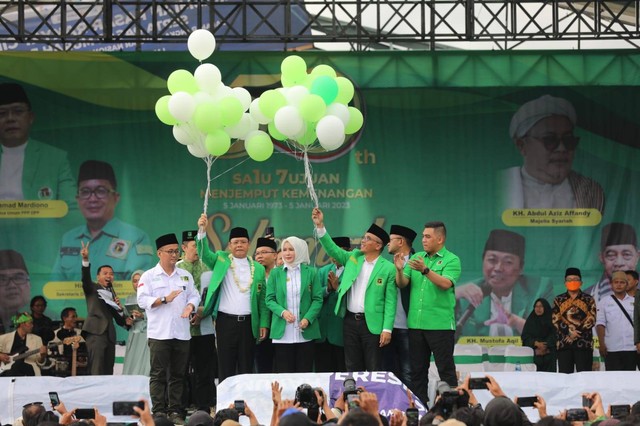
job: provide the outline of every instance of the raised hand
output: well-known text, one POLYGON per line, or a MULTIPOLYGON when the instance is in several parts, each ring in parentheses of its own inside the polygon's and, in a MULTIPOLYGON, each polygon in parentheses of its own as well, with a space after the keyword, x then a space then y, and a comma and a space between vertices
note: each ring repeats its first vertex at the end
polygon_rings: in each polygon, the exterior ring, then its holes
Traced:
POLYGON ((90 242, 87 242, 85 246, 85 244, 82 240, 81 242, 81 249, 80 253, 83 261, 88 261, 89 259, 89 246, 90 242))

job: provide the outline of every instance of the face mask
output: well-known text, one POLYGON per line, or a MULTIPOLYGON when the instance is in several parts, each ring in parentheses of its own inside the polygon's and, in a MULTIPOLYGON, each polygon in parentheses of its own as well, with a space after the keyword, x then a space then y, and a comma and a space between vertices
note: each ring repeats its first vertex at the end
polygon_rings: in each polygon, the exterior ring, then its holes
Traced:
POLYGON ((564 283, 566 287, 569 291, 575 291, 579 289, 581 285, 581 281, 568 281, 564 283))

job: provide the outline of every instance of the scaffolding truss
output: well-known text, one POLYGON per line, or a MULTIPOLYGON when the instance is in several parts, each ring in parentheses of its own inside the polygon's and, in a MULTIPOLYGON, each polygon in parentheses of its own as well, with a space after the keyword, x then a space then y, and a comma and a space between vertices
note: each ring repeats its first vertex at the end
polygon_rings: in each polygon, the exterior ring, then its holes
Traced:
POLYGON ((112 43, 153 44, 185 43, 194 28, 208 28, 214 33, 219 44, 227 46, 246 43, 275 44, 284 48, 313 43, 346 43, 349 50, 361 51, 393 48, 434 50, 443 42, 454 48, 459 43, 483 43, 484 49, 510 49, 523 47, 525 43, 559 41, 581 42, 614 40, 623 42, 626 48, 638 48, 640 33, 639 1, 610 1, 450 0, 226 0, 222 1, 144 0, 34 1, 0 0, 0 43, 9 44, 39 43, 51 46, 53 50, 76 50, 87 43, 108 44, 112 43))

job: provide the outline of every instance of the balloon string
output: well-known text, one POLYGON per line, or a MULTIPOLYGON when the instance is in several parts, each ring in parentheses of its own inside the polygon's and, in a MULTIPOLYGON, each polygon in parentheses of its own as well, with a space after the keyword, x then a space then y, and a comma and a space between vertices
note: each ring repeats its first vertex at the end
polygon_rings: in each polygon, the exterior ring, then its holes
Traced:
POLYGON ((204 202, 203 211, 205 215, 207 214, 209 195, 210 197, 211 175, 211 168, 214 161, 212 156, 210 155, 202 159, 206 162, 207 167, 206 171, 207 175, 207 186, 204 198, 204 202))
POLYGON ((312 168, 308 156, 307 150, 305 148, 304 153, 304 158, 303 156, 306 183, 309 193, 309 195, 314 204, 317 209, 318 206, 318 198, 314 188, 312 177, 312 168))

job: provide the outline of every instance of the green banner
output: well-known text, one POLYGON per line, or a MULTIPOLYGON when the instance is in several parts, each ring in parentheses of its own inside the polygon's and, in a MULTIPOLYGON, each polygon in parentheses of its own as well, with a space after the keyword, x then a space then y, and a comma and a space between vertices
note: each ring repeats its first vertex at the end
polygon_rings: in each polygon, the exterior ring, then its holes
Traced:
MULTIPOLYGON (((640 53, 624 52, 445 52, 301 53, 310 67, 327 63, 356 84, 354 103, 365 115, 364 127, 337 151, 312 154, 314 184, 330 235, 349 235, 355 247, 372 221, 388 230, 392 223, 410 227, 420 234, 426 221, 441 220, 447 224, 447 248, 461 257, 463 274, 456 286, 461 316, 473 299, 480 303, 463 328, 463 336, 519 335, 537 297, 550 299, 564 291, 564 270, 570 266, 582 269, 583 290, 596 285, 596 294, 604 293, 612 270, 636 268, 639 255, 635 228, 639 222, 640 142, 639 98, 640 53), (509 133, 512 119, 522 105, 546 95, 564 99, 575 111, 575 124, 561 134, 526 134, 539 141, 514 140, 509 133), (529 147, 563 149, 575 142, 568 158, 546 160, 571 173, 556 184, 548 184, 523 171, 529 147), (488 244, 492 230, 507 230, 520 235, 488 244), (485 245, 500 253, 515 254, 515 259, 486 259, 485 245), (615 221, 631 227, 606 227, 615 221)), ((205 163, 173 139, 171 127, 161 124, 153 112, 156 99, 168 93, 165 79, 177 68, 193 71, 199 65, 186 53, 0 53, 0 80, 21 83, 28 93, 34 113, 21 182, 25 200, 0 199, 0 250, 15 250, 24 257, 31 283, 10 296, 12 303, 0 301, 0 313, 5 324, 12 312, 27 308, 30 297, 42 293, 49 301, 48 315, 57 320, 60 309, 70 304, 86 315, 80 282, 80 241, 91 242, 92 274, 100 264, 113 264, 117 280, 116 290, 122 298, 133 291, 128 281, 133 270, 151 268, 156 262, 154 239, 162 234, 193 229, 202 210, 207 186, 205 163), (80 165, 89 159, 111 163, 118 184, 110 205, 88 207, 75 197, 80 165), (113 219, 92 235, 86 224, 92 214, 108 217, 113 206, 113 219), (71 179, 60 183, 66 169, 71 179)), ((247 157, 241 141, 234 143, 229 154, 213 163, 208 212, 212 225, 207 234, 214 248, 224 248, 231 226, 246 226, 254 240, 272 225, 279 240, 292 234, 308 240, 316 267, 329 261, 313 235, 312 204, 305 181, 303 162, 277 141, 274 156, 260 164, 247 157)), ((279 83, 280 64, 286 53, 222 53, 215 53, 211 60, 221 71, 226 85, 246 87, 254 97, 279 83)), ((8 167, 5 147, 0 167, 8 167)), ((422 250, 419 236, 412 247, 422 250)), ((520 121, 532 120, 530 111, 520 121)), ((2 292, 15 285, 8 281, 2 292)))

